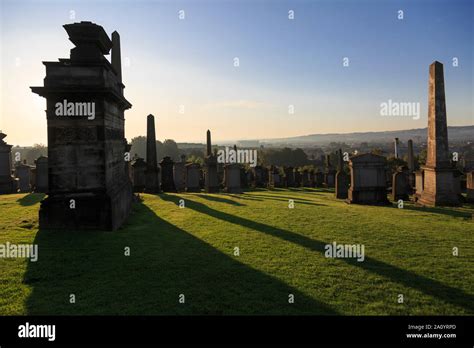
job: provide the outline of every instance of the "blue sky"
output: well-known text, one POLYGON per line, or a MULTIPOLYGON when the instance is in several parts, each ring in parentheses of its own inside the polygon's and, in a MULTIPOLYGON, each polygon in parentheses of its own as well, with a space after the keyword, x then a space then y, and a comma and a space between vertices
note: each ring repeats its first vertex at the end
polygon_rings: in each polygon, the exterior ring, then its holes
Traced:
POLYGON ((109 35, 116 29, 122 36, 123 81, 126 86, 125 94, 134 107, 126 113, 126 134, 128 138, 146 133, 146 114, 153 113, 157 118, 157 135, 159 139, 171 138, 180 141, 205 141, 205 130, 211 129, 215 140, 270 138, 322 133, 407 129, 426 127, 428 67, 435 59, 443 62, 445 67, 448 125, 473 125, 473 44, 474 2, 457 0, 362 1, 216 1, 17 1, 1 0, 1 106, 0 127, 7 135, 10 143, 19 144, 46 143, 45 101, 30 92, 29 86, 41 86, 45 71, 41 62, 67 57, 72 46, 62 25, 83 20, 92 21, 103 26, 109 35), (380 104, 389 100, 404 102, 420 102, 421 119, 380 117, 380 104), (295 20, 288 20, 288 10, 295 10, 295 20), (459 59, 459 67, 452 67, 453 56, 459 59), (179 10, 185 10, 185 20, 178 19, 179 10), (349 67, 343 67, 343 57, 349 57, 349 67), (236 68, 233 64, 234 56, 239 58, 240 66, 236 68), (404 20, 397 19, 399 9, 404 11, 404 20), (295 114, 288 114, 288 105, 294 105, 295 114))

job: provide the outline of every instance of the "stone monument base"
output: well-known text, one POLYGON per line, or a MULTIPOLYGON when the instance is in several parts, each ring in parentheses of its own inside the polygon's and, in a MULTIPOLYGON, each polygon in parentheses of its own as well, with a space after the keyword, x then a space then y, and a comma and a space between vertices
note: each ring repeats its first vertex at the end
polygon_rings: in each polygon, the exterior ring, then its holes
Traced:
POLYGON ((423 206, 456 206, 460 205, 459 197, 454 187, 454 173, 452 168, 445 168, 441 169, 439 168, 423 167, 424 173, 424 180, 423 191, 416 203, 423 206))
POLYGON ((375 187, 371 188, 366 186, 363 190, 354 190, 350 188, 348 192, 348 198, 345 202, 352 204, 377 205, 386 205, 390 204, 387 198, 387 193, 385 188, 375 187))

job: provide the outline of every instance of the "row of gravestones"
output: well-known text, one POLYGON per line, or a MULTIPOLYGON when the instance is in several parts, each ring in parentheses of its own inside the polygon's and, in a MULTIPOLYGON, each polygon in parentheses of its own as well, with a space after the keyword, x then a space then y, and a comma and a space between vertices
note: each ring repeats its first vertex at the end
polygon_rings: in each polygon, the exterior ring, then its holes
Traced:
POLYGON ((37 192, 44 193, 48 192, 48 157, 41 156, 35 161, 35 165, 33 166, 26 164, 26 162, 16 162, 12 171, 11 152, 12 145, 7 144, 3 139, 6 137, 6 134, 0 132, 0 194, 4 194, 20 192, 37 192))

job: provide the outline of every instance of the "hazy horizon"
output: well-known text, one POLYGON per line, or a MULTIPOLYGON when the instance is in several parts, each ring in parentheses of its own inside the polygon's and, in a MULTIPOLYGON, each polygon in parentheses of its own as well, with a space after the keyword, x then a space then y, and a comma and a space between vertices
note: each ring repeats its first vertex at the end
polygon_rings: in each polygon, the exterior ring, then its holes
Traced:
POLYGON ((467 0, 399 1, 274 1, 182 1, 178 2, 164 1, 1 1, 0 63, 0 129, 9 136, 5 139, 9 144, 25 146, 41 143, 47 145, 46 130, 45 99, 31 93, 30 86, 42 86, 45 73, 44 61, 55 61, 59 58, 67 58, 72 45, 62 25, 75 22, 90 21, 103 26, 109 36, 116 29, 121 35, 122 71, 126 97, 134 106, 125 113, 127 139, 146 134, 146 114, 155 114, 157 140, 173 139, 177 142, 205 142, 205 131, 211 129, 214 142, 253 139, 286 138, 315 134, 390 131, 427 127, 428 67, 435 59, 444 63, 448 126, 473 126, 473 3, 467 0), (380 104, 389 101, 420 104, 420 118, 380 116, 380 104), (294 10, 294 20, 288 19, 288 10, 294 10), (234 57, 239 57, 240 67, 234 67, 234 57), (399 10, 404 10, 402 21, 396 17, 399 10), (179 10, 185 10, 185 19, 179 19, 179 10), (349 58, 349 66, 343 66, 343 57, 349 58), (289 105, 294 105, 294 114, 288 113, 289 105), (453 57, 458 59, 458 66, 453 66, 453 57), (179 112, 184 104, 184 114, 179 112))

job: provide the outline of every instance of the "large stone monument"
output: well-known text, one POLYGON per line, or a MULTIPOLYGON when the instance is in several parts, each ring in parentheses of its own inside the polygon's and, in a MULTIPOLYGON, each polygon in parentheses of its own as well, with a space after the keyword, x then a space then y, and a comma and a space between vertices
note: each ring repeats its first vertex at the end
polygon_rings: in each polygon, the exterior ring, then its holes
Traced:
POLYGON ((126 163, 124 159, 127 144, 124 135, 124 111, 132 107, 123 94, 124 86, 121 81, 119 46, 119 35, 114 33, 114 45, 102 27, 90 22, 63 25, 75 47, 70 51, 70 59, 61 59, 57 62, 44 62, 46 73, 43 87, 32 87, 33 92, 47 99, 47 107, 49 191, 48 197, 41 202, 39 217, 40 228, 109 229, 115 230, 121 226, 130 213, 132 200, 132 185, 126 173, 126 163), (105 57, 112 48, 112 65, 105 57))
POLYGON ((392 192, 391 196, 393 201, 404 200, 408 200, 411 192, 411 188, 409 183, 408 172, 408 167, 404 166, 400 166, 397 170, 393 175, 392 184, 392 192))
POLYGON ((330 159, 330 155, 326 155, 325 162, 325 166, 326 166, 324 174, 324 186, 330 188, 335 187, 335 179, 336 171, 332 165, 330 159))
POLYGON ((17 192, 18 188, 18 180, 12 176, 11 155, 11 151, 12 145, 7 144, 3 139, 6 137, 6 134, 0 132, 0 194, 7 194, 17 192))
POLYGON ((335 178, 335 197, 339 199, 347 199, 348 197, 348 193, 349 179, 345 171, 344 170, 344 164, 342 151, 341 148, 338 152, 338 161, 337 172, 335 178))
POLYGON ((36 166, 36 179, 35 192, 40 193, 47 193, 48 191, 48 158, 44 156, 39 156, 35 162, 36 166))
POLYGON ((377 205, 388 204, 386 189, 386 184, 385 171, 386 161, 385 157, 369 153, 365 154, 359 154, 350 158, 349 165, 351 176, 351 184, 348 193, 348 202, 351 203, 377 205))
POLYGON ((206 193, 214 193, 219 191, 219 185, 217 167, 217 158, 212 151, 211 134, 210 130, 207 130, 206 147, 206 154, 204 166, 204 173, 205 181, 204 185, 206 193))
POLYGON ((147 116, 147 128, 146 151, 146 162, 147 166, 146 173, 146 179, 145 192, 152 193, 160 193, 160 179, 159 174, 160 174, 157 162, 156 142, 155 125, 154 116, 151 114, 147 116))
POLYGON ((459 205, 459 199, 454 184, 454 174, 449 155, 445 95, 443 65, 436 61, 430 65, 429 73, 428 135, 426 164, 422 168, 424 172, 424 186, 422 194, 418 201, 419 204, 428 206, 455 205, 459 205))

